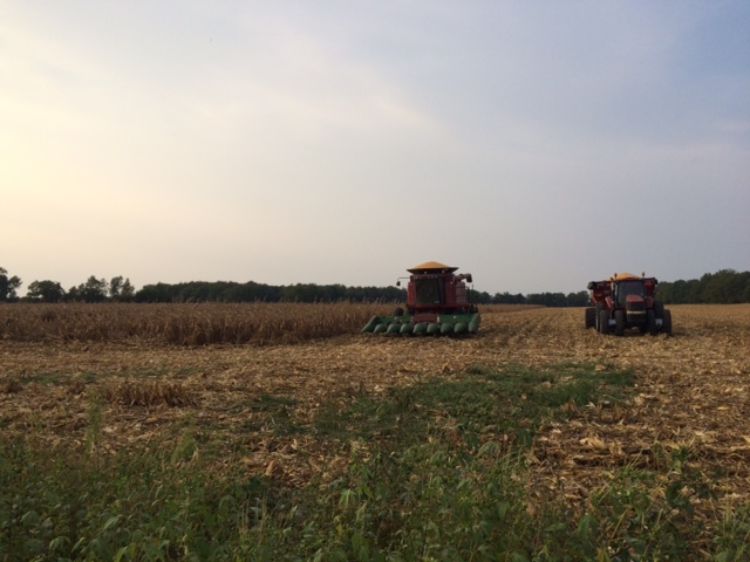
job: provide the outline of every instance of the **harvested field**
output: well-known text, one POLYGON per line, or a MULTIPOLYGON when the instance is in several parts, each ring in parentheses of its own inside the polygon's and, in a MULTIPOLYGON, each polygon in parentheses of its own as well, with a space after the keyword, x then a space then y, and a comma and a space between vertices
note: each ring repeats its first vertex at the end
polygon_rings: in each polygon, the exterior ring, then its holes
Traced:
MULTIPOLYGON (((335 426, 337 415, 363 396, 388 398, 397 390, 429 381, 464 381, 479 373, 520 368, 565 373, 569 365, 588 365, 592 372, 631 372, 635 379, 631 392, 621 401, 595 400, 588 404, 567 403, 565 418, 545 419, 524 454, 531 511, 552 497, 562 499, 574 513, 587 509, 597 491, 621 477, 622 471, 641 470, 653 475, 655 490, 668 490, 676 471, 699 480, 708 491, 686 484, 680 490, 704 533, 696 538, 689 559, 705 559, 711 551, 711 529, 717 529, 725 515, 750 504, 750 305, 673 306, 675 337, 628 335, 622 338, 601 336, 583 328, 583 309, 500 308, 484 315, 480 336, 469 339, 381 338, 354 333, 373 308, 334 304, 338 316, 327 319, 350 330, 309 328, 318 337, 335 336, 305 343, 303 337, 289 337, 295 345, 274 344, 285 336, 268 337, 266 346, 218 345, 185 348, 137 338, 128 330, 107 327, 106 314, 115 314, 114 326, 145 327, 149 337, 165 330, 158 317, 180 314, 189 307, 97 307, 75 307, 76 320, 84 325, 89 314, 96 316, 103 342, 94 337, 63 338, 59 320, 43 321, 44 309, 25 318, 2 310, 4 340, 0 341, 0 427, 5 440, 28 434, 48 446, 83 446, 90 430, 92 404, 98 404, 102 427, 95 446, 102 456, 143 446, 175 442, 188 427, 219 473, 240 468, 245 474, 271 478, 294 489, 312 482, 332 482, 341 475, 351 461, 352 442, 337 440, 315 428, 328 417, 335 426)), ((264 315, 273 306, 303 326, 314 326, 321 320, 307 316, 328 309, 321 305, 257 305, 264 315)), ((460 430, 445 412, 435 411, 433 422, 448 432, 460 430)), ((503 445, 509 435, 488 428, 481 439, 503 445)), ((226 318, 239 314, 237 308, 227 305, 226 318)), ((37 307, 18 307, 25 312, 37 307)))

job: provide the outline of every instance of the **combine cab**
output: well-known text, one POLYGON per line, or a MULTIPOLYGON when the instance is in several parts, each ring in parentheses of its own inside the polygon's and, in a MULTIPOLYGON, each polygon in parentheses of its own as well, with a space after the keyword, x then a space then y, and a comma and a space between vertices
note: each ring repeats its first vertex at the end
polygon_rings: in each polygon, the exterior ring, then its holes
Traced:
POLYGON ((643 333, 648 332, 653 335, 660 333, 672 334, 671 312, 665 309, 662 303, 655 300, 655 290, 658 283, 656 278, 623 273, 616 274, 607 281, 593 281, 588 284, 592 306, 585 309, 585 328, 595 327, 598 332, 605 334, 613 332, 620 337, 626 329, 637 328, 643 333))
POLYGON ((408 270, 410 274, 407 289, 406 311, 402 307, 397 308, 393 316, 373 316, 361 331, 368 333, 395 335, 458 335, 475 333, 479 330, 480 316, 476 307, 469 302, 469 292, 465 284, 472 282, 471 274, 454 274, 457 269, 437 262, 426 262, 408 270))

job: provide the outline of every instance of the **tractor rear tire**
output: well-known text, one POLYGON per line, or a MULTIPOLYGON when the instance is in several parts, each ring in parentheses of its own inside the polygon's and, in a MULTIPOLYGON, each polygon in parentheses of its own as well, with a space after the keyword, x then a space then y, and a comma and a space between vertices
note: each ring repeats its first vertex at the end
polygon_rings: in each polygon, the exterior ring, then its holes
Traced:
POLYGON ((654 304, 654 309, 656 318, 661 319, 665 318, 664 317, 664 313, 665 309, 663 303, 657 300, 654 304))
POLYGON ((599 311, 598 320, 598 329, 601 334, 607 334, 609 331, 609 313, 608 309, 603 308, 599 311))
POLYGON ((625 324, 625 314, 624 310, 615 310, 615 320, 616 324, 615 329, 615 335, 620 336, 624 336, 625 324))
POLYGON ((654 310, 647 310, 647 321, 646 328, 650 335, 656 335, 658 331, 656 321, 657 316, 654 310))
POLYGON ((672 336, 673 331, 672 330, 672 324, 671 311, 667 310, 664 310, 664 313, 662 325, 662 331, 668 335, 668 336, 672 336))
POLYGON ((588 329, 594 326, 596 317, 596 312, 595 308, 591 307, 587 307, 585 310, 585 328, 588 329))
POLYGON ((596 332, 600 332, 600 317, 602 308, 601 304, 596 304, 594 318, 594 328, 596 332))

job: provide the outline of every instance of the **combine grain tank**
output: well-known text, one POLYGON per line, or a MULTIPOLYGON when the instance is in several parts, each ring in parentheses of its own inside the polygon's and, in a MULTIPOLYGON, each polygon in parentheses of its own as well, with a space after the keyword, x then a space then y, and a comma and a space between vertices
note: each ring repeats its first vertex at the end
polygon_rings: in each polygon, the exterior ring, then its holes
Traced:
POLYGON ((451 335, 474 334, 479 330, 480 316, 476 307, 470 303, 469 292, 466 283, 472 283, 472 274, 455 274, 458 268, 435 262, 427 262, 407 270, 410 274, 407 289, 407 298, 406 309, 399 307, 392 316, 374 316, 361 330, 368 333, 392 335, 451 335))
POLYGON ((613 332, 617 335, 623 335, 626 329, 637 328, 643 333, 648 332, 653 335, 660 333, 672 334, 671 312, 664 308, 663 304, 655 299, 655 291, 658 281, 653 277, 638 276, 627 273, 619 273, 604 281, 593 281, 588 284, 592 305, 585 310, 585 328, 595 327, 597 331, 603 334, 613 332))

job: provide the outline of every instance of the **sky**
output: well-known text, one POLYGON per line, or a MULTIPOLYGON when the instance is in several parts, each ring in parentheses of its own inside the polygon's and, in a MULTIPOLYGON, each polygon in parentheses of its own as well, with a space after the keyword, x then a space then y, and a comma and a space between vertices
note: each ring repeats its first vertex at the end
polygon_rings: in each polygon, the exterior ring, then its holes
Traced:
POLYGON ((724 268, 750 270, 750 1, 445 2, 432 0, 360 2, 36 1, 0 2, 0 266, 24 280, 54 279, 67 288, 88 278, 124 275, 134 283, 227 280, 287 284, 299 282, 390 285, 412 265, 433 259, 473 273, 476 289, 492 292, 578 291, 616 271, 644 272, 664 280, 692 278, 724 268))

